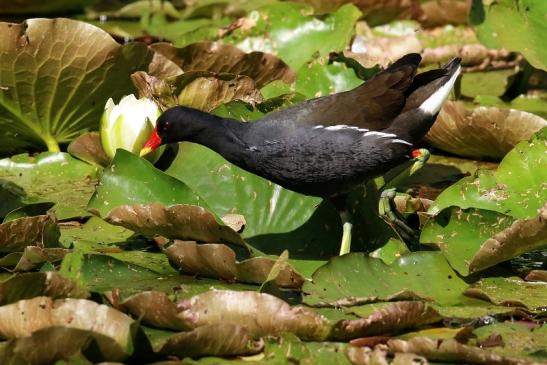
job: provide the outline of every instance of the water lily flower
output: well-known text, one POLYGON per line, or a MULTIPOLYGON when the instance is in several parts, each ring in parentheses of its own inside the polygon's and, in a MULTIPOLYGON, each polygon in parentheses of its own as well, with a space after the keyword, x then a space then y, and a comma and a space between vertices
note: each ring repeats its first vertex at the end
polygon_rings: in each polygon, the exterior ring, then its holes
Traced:
MULTIPOLYGON (((161 112, 157 105, 151 100, 147 98, 138 99, 132 94, 123 97, 117 106, 111 98, 106 103, 104 112, 101 119, 100 132, 102 146, 106 154, 111 158, 115 156, 116 149, 120 148, 138 154, 141 149, 154 129, 156 121, 161 112)), ((146 156, 147 159, 154 162, 158 159, 162 152, 157 153, 151 153, 146 156)))

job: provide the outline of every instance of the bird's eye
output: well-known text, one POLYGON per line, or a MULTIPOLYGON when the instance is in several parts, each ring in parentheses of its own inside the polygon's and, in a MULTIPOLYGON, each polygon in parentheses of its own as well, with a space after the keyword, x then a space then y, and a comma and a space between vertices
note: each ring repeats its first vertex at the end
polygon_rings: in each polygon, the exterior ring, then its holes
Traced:
POLYGON ((163 125, 163 129, 162 127, 163 130, 168 130, 170 128, 170 124, 169 122, 165 122, 163 125))

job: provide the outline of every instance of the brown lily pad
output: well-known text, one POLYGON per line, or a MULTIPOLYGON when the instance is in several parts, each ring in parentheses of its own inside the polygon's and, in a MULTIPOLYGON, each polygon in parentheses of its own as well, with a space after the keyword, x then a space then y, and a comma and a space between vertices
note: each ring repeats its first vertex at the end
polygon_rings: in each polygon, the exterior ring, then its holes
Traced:
POLYGON ((45 248, 34 246, 26 246, 18 262, 13 270, 16 272, 24 272, 29 271, 35 269, 45 262, 55 262, 59 261, 67 254, 71 252, 71 250, 62 248, 45 248))
POLYGON ((177 303, 179 310, 179 317, 196 327, 208 325, 232 323, 239 325, 246 326, 253 336, 275 335, 284 332, 291 332, 302 339, 313 340, 324 340, 331 329, 328 320, 310 309, 300 306, 291 307, 288 303, 271 295, 248 291, 244 292, 221 290, 212 290, 205 293, 197 295, 187 300, 182 300, 177 303))
POLYGON ((57 245, 60 234, 54 217, 50 215, 37 215, 39 216, 23 217, 9 221, 0 225, 0 252, 8 252, 23 251, 26 246, 51 247, 57 245))
POLYGON ((193 327, 177 316, 178 311, 176 304, 169 299, 166 293, 158 291, 145 291, 129 297, 121 303, 122 307, 135 317, 140 319, 144 323, 153 327, 177 330, 177 331, 189 329, 193 327))
POLYGON ((216 356, 252 355, 261 352, 264 347, 264 343, 261 339, 255 340, 246 327, 230 323, 218 324, 201 326, 191 331, 179 333, 170 337, 164 345, 160 348, 159 353, 166 355, 175 355, 181 358, 185 357, 216 356))
POLYGON ((79 136, 70 143, 67 150, 70 154, 86 162, 104 167, 108 166, 110 159, 106 154, 102 146, 100 136, 98 132, 89 132, 79 136))
POLYGON ((337 323, 333 328, 330 337, 335 340, 345 340, 368 336, 392 334, 403 330, 422 326, 440 321, 442 317, 438 312, 425 302, 419 301, 403 301, 401 302, 391 303, 383 308, 376 311, 367 317, 355 320, 343 320, 337 323))
POLYGON ((246 247, 245 243, 239 234, 226 225, 217 222, 214 215, 201 206, 178 204, 167 207, 158 203, 152 204, 139 204, 119 206, 111 210, 105 218, 106 221, 112 224, 124 227, 149 237, 162 236, 173 239, 190 240, 202 242, 225 242, 246 247))
POLYGON ((89 293, 78 286, 77 284, 55 272, 40 272, 38 273, 30 273, 18 274, 5 281, 0 283, 0 305, 12 303, 22 299, 32 298, 38 296, 48 296, 52 298, 64 298, 68 297, 79 298, 85 298, 89 296, 89 293))
POLYGON ((516 220, 507 228, 496 234, 487 240, 481 245, 480 249, 474 256, 469 264, 469 272, 471 273, 479 271, 517 256, 521 254, 535 249, 539 249, 547 246, 547 203, 540 210, 536 217, 530 219, 516 220))
POLYGON ((15 303, 0 307, 0 335, 5 338, 16 338, 28 336, 34 332, 45 328, 59 326, 89 331, 105 359, 116 361, 124 360, 132 351, 133 327, 134 320, 113 308, 83 299, 64 299, 54 300, 48 297, 37 297, 32 299, 19 301, 15 303))
POLYGON ((479 107, 472 110, 467 109, 462 102, 449 102, 445 103, 435 123, 426 136, 427 141, 436 147, 458 155, 475 158, 485 158, 500 159, 516 145, 519 141, 528 139, 536 132, 547 125, 547 121, 537 115, 514 109, 502 109, 494 107, 479 107))
POLYGON ((262 52, 253 52, 247 53, 234 46, 210 42, 197 42, 182 48, 177 48, 168 43, 157 43, 150 46, 154 51, 161 54, 179 66, 184 72, 195 71, 208 71, 218 73, 224 73, 248 76, 254 81, 257 88, 261 88, 270 82, 276 80, 281 80, 287 83, 291 83, 295 81, 295 74, 286 63, 274 55, 262 52))
POLYGON ((388 340, 388 346, 391 353, 396 353, 400 352, 407 353, 411 353, 425 357, 429 360, 435 361, 452 362, 461 362, 477 364, 521 365, 532 364, 532 362, 517 358, 499 355, 487 350, 472 346, 465 345, 460 343, 455 339, 439 340, 426 337, 416 337, 407 341, 396 339, 388 340))
POLYGON ((177 105, 187 106, 206 111, 210 111, 232 100, 240 100, 252 104, 262 102, 262 97, 253 80, 249 76, 229 74, 219 74, 208 71, 190 71, 183 74, 165 79, 158 78, 141 71, 131 74, 131 79, 139 92, 139 96, 151 98, 164 110, 177 105))
MULTIPOLYGON (((163 246, 162 249, 168 257, 183 273, 190 274, 196 274, 208 277, 219 278, 228 281, 235 281, 259 284, 264 283, 267 279, 275 264, 276 260, 268 257, 255 257, 239 262, 237 261, 235 252, 227 246, 222 244, 196 244, 195 242, 175 240, 173 243, 163 246)), ((285 265, 272 280, 278 287, 292 288, 296 289, 301 287, 305 279, 289 265, 285 265)))
POLYGON ((525 280, 528 281, 532 281, 547 282, 547 270, 532 270, 526 275, 525 280))

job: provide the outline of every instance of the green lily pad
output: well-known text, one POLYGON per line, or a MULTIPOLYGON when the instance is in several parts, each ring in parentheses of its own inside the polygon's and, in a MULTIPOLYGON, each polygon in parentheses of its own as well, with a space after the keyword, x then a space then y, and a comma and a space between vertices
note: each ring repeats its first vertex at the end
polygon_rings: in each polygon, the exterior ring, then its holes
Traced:
POLYGON ((59 239, 61 245, 67 248, 84 244, 97 244, 104 247, 110 245, 123 243, 124 242, 133 235, 133 232, 122 227, 112 225, 107 223, 102 219, 98 217, 91 217, 85 224, 63 225, 60 227, 61 235, 59 239))
POLYGON ((110 166, 104 170, 96 190, 88 204, 88 209, 94 210, 102 217, 106 217, 113 208, 125 205, 136 204, 142 204, 158 202, 168 206, 177 203, 182 203, 206 207, 205 202, 186 185, 180 181, 154 168, 151 163, 119 148, 110 166), (127 191, 129 185, 132 192, 127 191))
POLYGON ((461 296, 467 285, 452 269, 441 254, 436 252, 417 252, 399 258, 390 265, 386 265, 382 260, 368 257, 363 254, 355 253, 333 258, 325 265, 319 268, 314 274, 311 282, 306 282, 302 289, 307 295, 304 299, 305 304, 316 306, 349 306, 378 301, 388 301, 394 299, 408 299, 425 298, 444 305, 451 305, 458 304, 461 300, 461 296), (434 282, 429 278, 435 277, 434 282))
POLYGON ((9 181, 24 189, 26 195, 22 201, 27 204, 47 202, 55 202, 53 209, 58 219, 64 219, 89 215, 85 208, 90 196, 93 192, 97 171, 96 167, 75 159, 66 153, 42 153, 36 156, 20 155, 0 160, 0 179, 9 181))
POLYGON ((547 11, 547 2, 531 0, 523 0, 516 2, 509 0, 498 0, 483 4, 479 3, 472 8, 473 12, 471 16, 474 22, 478 38, 486 45, 491 48, 505 48, 514 51, 521 52, 534 67, 547 70, 547 51, 544 45, 545 15, 547 11))
POLYGON ((488 277, 482 279, 466 290, 464 295, 489 301, 497 305, 504 305, 521 306, 536 311, 543 311, 547 305, 547 283, 541 282, 528 282, 516 277, 505 278, 501 277, 488 277))
POLYGON ((457 206, 463 209, 474 208, 488 210, 508 215, 518 219, 528 219, 534 217, 547 200, 547 171, 544 167, 547 163, 546 143, 547 139, 547 128, 543 128, 528 141, 522 141, 510 152, 506 155, 495 172, 487 171, 480 171, 474 175, 461 180, 444 191, 431 206, 429 213, 436 215, 450 206, 457 206))
POLYGON ((348 44, 354 33, 354 24, 361 14, 355 6, 348 4, 340 8, 322 19, 313 16, 311 8, 302 4, 286 3, 276 3, 271 5, 267 5, 249 13, 242 21, 244 25, 234 31, 229 35, 223 38, 224 42, 230 43, 247 52, 258 51, 276 54, 293 69, 298 69, 313 57, 317 53, 321 56, 327 56, 330 52, 343 50, 348 44))
POLYGON ((330 204, 322 203, 320 198, 305 196, 285 189, 262 178, 241 169, 229 163, 216 153, 200 145, 189 143, 182 143, 177 157, 166 173, 182 181, 207 201, 212 211, 221 216, 231 212, 243 215, 247 223, 242 235, 253 247, 270 254, 278 254, 288 248, 292 258, 322 258, 336 253, 340 242, 341 232, 338 214, 330 204))
POLYGON ((71 19, 60 18, 56 19, 30 19, 21 24, 0 23, 0 68, 2 72, 2 89, 0 93, 0 155, 26 149, 47 149, 52 152, 59 152, 59 143, 67 142, 87 129, 97 128, 106 100, 111 97, 117 100, 122 96, 132 92, 129 74, 144 69, 153 55, 144 44, 129 44, 122 47, 105 32, 89 24, 71 19))
POLYGON ((499 98, 489 95, 479 95, 474 99, 474 103, 483 106, 495 106, 499 108, 508 108, 520 110, 535 114, 547 120, 547 95, 543 94, 539 95, 520 95, 509 102, 505 102, 499 98))
POLYGON ((511 69, 466 73, 461 77, 461 94, 473 98, 478 95, 491 95, 500 96, 504 94, 509 84, 509 77, 513 76, 517 71, 515 68, 511 69))
POLYGON ((473 334, 477 336, 477 342, 480 343, 486 340, 491 336, 501 336, 501 346, 492 347, 491 350, 496 353, 508 356, 521 355, 528 356, 530 360, 545 361, 546 356, 545 349, 547 349, 547 326, 532 327, 525 323, 517 323, 506 322, 504 323, 497 323, 486 326, 480 327, 474 330, 473 334))
POLYGON ((295 91, 303 95, 308 99, 323 96, 327 96, 333 94, 353 89, 363 83, 363 80, 357 77, 353 69, 347 67, 344 63, 336 62, 330 64, 326 64, 326 59, 321 60, 316 60, 300 68, 297 73, 297 77, 295 87, 295 91))

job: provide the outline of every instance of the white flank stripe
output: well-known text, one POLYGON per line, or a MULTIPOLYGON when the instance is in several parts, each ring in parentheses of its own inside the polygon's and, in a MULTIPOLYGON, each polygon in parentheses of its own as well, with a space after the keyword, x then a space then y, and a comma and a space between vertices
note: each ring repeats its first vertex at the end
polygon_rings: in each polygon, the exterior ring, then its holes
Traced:
POLYGON ((419 109, 425 113, 436 114, 439 112, 444 102, 447 98, 460 72, 461 68, 459 65, 458 68, 447 82, 420 105, 419 109))
POLYGON ((368 131, 368 129, 364 129, 356 127, 357 126, 339 125, 335 125, 333 126, 329 126, 324 129, 327 130, 331 131, 346 130, 355 130, 357 131, 364 132, 368 131))
POLYGON ((404 140, 400 139, 395 139, 391 141, 393 142, 391 143, 400 143, 405 144, 410 146, 414 145, 404 140))
POLYGON ((373 136, 384 137, 398 137, 394 134, 390 133, 386 133, 375 131, 372 131, 364 133, 363 137, 373 136))
POLYGON ((314 126, 313 129, 320 129, 325 127, 322 125, 316 125, 318 126, 314 126))

